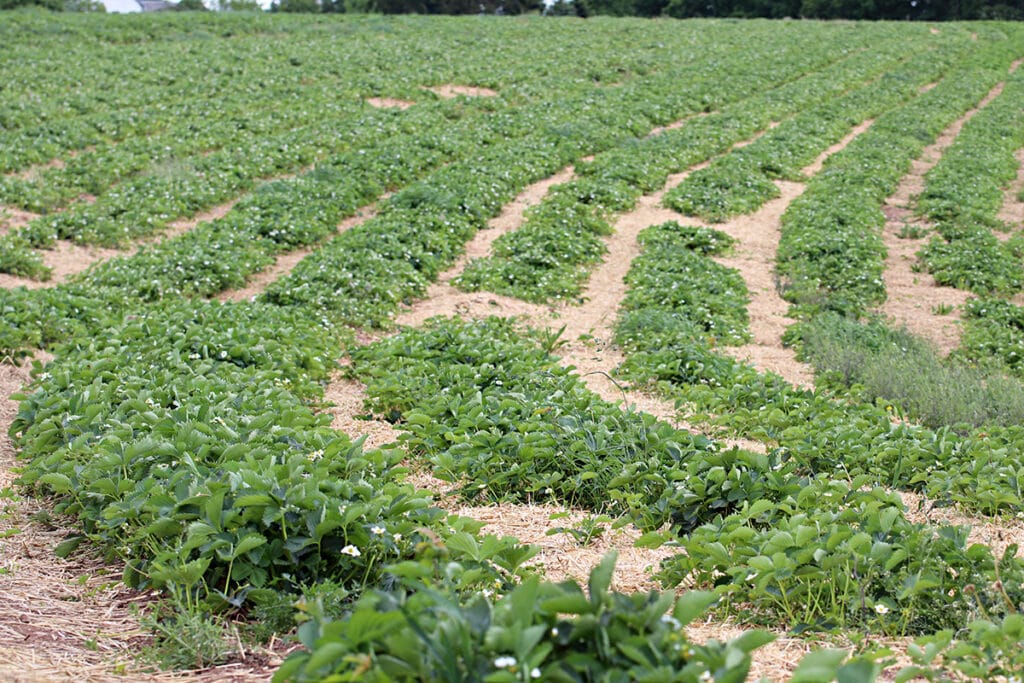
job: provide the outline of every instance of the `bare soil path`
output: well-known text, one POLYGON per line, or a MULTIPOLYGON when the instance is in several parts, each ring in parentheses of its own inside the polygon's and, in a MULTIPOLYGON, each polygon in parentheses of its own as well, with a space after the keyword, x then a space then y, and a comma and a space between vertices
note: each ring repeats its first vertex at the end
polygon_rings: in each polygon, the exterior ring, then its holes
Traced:
POLYGON ((887 251, 883 277, 888 297, 879 310, 896 324, 905 327, 914 334, 928 340, 944 357, 960 345, 960 309, 970 296, 970 292, 937 284, 930 273, 914 270, 919 267, 917 252, 924 247, 934 226, 916 215, 916 198, 924 189, 924 177, 938 162, 947 148, 954 143, 964 125, 1002 92, 1003 83, 999 83, 974 107, 946 128, 933 143, 925 147, 918 159, 912 162, 910 171, 903 177, 893 193, 882 206, 886 219, 882 237, 887 251))
POLYGON ((995 233, 1002 239, 1007 239, 1017 232, 1024 229, 1024 202, 1021 198, 1021 193, 1024 193, 1024 149, 1020 149, 1015 152, 1015 157, 1019 165, 1016 179, 1005 189, 1003 205, 997 217, 1009 225, 1011 232, 1005 233, 995 233))
POLYGON ((0 205, 0 236, 21 228, 41 216, 38 214, 9 206, 0 205))
MULTIPOLYGON (((752 342, 738 347, 722 347, 722 351, 739 360, 745 361, 762 371, 776 373, 795 386, 813 388, 813 371, 806 365, 797 360, 794 351, 782 344, 782 336, 788 326, 796 322, 788 316, 789 305, 778 292, 775 270, 775 258, 781 236, 781 218, 790 203, 804 192, 806 184, 797 182, 775 181, 781 196, 767 202, 753 214, 739 216, 715 226, 738 241, 732 254, 715 258, 719 263, 737 270, 743 277, 751 297, 749 309, 752 342)), ((843 149, 858 136, 867 130, 874 121, 866 120, 855 127, 841 140, 827 149, 800 172, 810 178, 820 172, 826 160, 843 149)))
POLYGON ((370 97, 365 100, 367 104, 376 108, 395 108, 403 110, 409 108, 415 104, 415 102, 392 98, 370 97))
MULTIPOLYGON (((49 504, 11 490, 18 464, 13 444, 7 434, 17 411, 17 402, 9 397, 30 380, 27 367, 0 364, 0 596, 0 680, 27 683, 61 681, 181 681, 182 674, 168 673, 150 674, 139 668, 135 660, 139 650, 150 638, 137 619, 136 608, 143 608, 153 600, 153 593, 130 590, 121 581, 122 565, 99 559, 86 549, 78 550, 65 560, 54 556, 54 548, 73 532, 73 522, 51 516, 49 504)), ((266 681, 272 673, 265 655, 189 675, 190 681, 266 681)))
POLYGON ((445 99, 451 99, 459 96, 476 97, 494 97, 498 95, 498 92, 490 88, 455 84, 443 84, 436 86, 424 86, 423 89, 428 90, 445 99))
MULTIPOLYGON (((243 288, 223 291, 214 298, 222 301, 242 301, 251 299, 262 293, 269 284, 280 278, 287 276, 301 260, 313 253, 317 247, 308 247, 280 254, 272 265, 254 275, 243 288)), ((336 227, 335 234, 339 234, 355 227, 377 216, 377 204, 387 198, 390 194, 385 194, 374 203, 360 208, 351 216, 345 219, 336 227)))
MULTIPOLYGON (((125 249, 119 249, 80 244, 67 240, 58 240, 53 248, 38 249, 44 264, 52 270, 51 279, 43 281, 0 273, 0 288, 24 287, 34 289, 53 287, 66 282, 74 276, 86 271, 93 265, 116 257, 130 255, 145 246, 159 243, 182 235, 192 230, 202 223, 207 223, 224 217, 243 199, 252 193, 249 191, 220 204, 209 208, 187 218, 181 218, 171 222, 159 233, 141 238, 125 249)), ((25 212, 19 212, 14 209, 4 209, 12 216, 10 230, 26 225, 29 221, 41 216, 25 212)), ((294 178, 296 174, 288 174, 266 179, 266 183, 294 178)), ((303 169, 300 174, 311 170, 311 166, 303 169)))

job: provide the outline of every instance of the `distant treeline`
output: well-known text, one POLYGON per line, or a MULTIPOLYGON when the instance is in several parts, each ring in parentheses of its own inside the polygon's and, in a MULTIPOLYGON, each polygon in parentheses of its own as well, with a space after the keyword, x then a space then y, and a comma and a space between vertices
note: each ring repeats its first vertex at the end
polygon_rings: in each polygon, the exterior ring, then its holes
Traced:
POLYGON ((987 19, 1024 20, 1024 0, 555 0, 554 4, 540 0, 276 0, 273 9, 280 11, 365 12, 435 14, 515 14, 538 11, 548 15, 669 17, 678 18, 706 17, 850 19, 859 20, 907 20, 938 21, 987 19))
MULTIPOLYGON (((540 0, 275 0, 270 11, 321 13, 365 12, 392 14, 519 14, 529 12, 540 12, 548 15, 670 17, 795 18, 872 20, 910 20, 933 21, 991 19, 1006 20, 1024 20, 1024 0, 554 0, 554 4, 540 0)), ((55 10, 103 10, 97 0, 0 0, 0 9, 39 5, 55 10)), ((219 0, 219 6, 225 9, 259 9, 256 0, 219 0)), ((180 0, 175 8, 181 10, 205 10, 203 0, 180 0)))
POLYGON ((698 17, 851 19, 860 20, 911 20, 934 21, 987 19, 1024 20, 1024 0, 556 0, 555 4, 538 0, 318 0, 277 0, 274 7, 280 11, 346 11, 433 14, 518 14, 536 10, 551 15, 574 15, 586 17, 591 15, 689 18, 698 17))
POLYGON ((799 17, 823 19, 910 20, 936 21, 989 19, 1024 20, 1024 0, 577 0, 587 3, 594 14, 618 14, 620 5, 624 13, 645 16, 650 5, 654 14, 662 14, 678 18, 703 17, 779 18, 786 17, 799 17))

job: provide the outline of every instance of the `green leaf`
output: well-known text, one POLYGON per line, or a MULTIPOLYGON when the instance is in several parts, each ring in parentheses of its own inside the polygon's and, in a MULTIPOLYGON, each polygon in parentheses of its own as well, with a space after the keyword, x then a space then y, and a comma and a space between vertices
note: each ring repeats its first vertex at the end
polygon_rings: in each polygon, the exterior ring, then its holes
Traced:
POLYGON ((749 653, 767 644, 776 640, 777 636, 769 632, 760 630, 755 630, 746 632, 730 642, 730 645, 736 647, 746 653, 749 653))
POLYGON ((62 473, 53 472, 42 475, 37 481, 48 486, 56 493, 70 493, 72 489, 71 479, 62 473))
POLYGON ((863 658, 848 663, 840 667, 837 676, 838 683, 874 683, 879 672, 879 666, 873 662, 863 658))
POLYGON ((78 535, 70 537, 57 545, 54 550, 56 556, 63 559, 66 558, 74 552, 81 544, 85 540, 85 536, 78 535))
POLYGON ((605 555, 601 562, 591 572, 588 583, 590 599, 592 604, 603 604, 606 598, 612 579, 617 558, 617 552, 613 551, 605 555))
POLYGON ((707 609, 717 600, 717 596, 713 593, 708 591, 689 591, 678 599, 673 610, 673 617, 683 626, 690 624, 696 619, 704 614, 707 609))
POLYGON ((319 643, 310 655, 304 666, 307 675, 314 674, 324 668, 332 665, 338 660, 345 656, 349 652, 349 648, 337 642, 327 642, 323 643, 319 643))
POLYGON ((656 531, 652 531, 641 535, 634 543, 634 547, 641 548, 655 549, 661 547, 669 538, 667 534, 656 531))
POLYGON ((541 602, 541 608, 548 612, 560 614, 575 614, 579 615, 591 613, 594 608, 593 604, 580 592, 546 599, 541 602))
POLYGON ((445 545, 452 551, 464 554, 472 559, 477 560, 481 559, 479 545, 474 537, 470 533, 460 531, 452 535, 445 539, 445 545))
POLYGON ((790 683, 831 683, 836 677, 839 667, 847 656, 847 652, 843 650, 829 649, 824 649, 811 652, 802 659, 793 674, 790 683))
POLYGON ((266 543, 266 538, 261 535, 256 533, 252 533, 240 540, 236 546, 232 555, 232 559, 235 559, 249 551, 266 543))

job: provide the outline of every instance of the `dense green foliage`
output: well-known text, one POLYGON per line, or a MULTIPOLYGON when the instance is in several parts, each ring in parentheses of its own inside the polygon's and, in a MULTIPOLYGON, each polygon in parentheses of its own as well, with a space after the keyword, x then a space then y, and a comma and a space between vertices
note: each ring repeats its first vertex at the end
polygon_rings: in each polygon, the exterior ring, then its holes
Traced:
MULTIPOLYGON (((20 485, 79 526, 56 550, 63 555, 85 542, 125 564, 129 584, 163 589, 168 607, 150 620, 161 633, 216 633, 216 614, 248 615, 260 638, 298 627, 304 649, 287 660, 277 679, 400 680, 742 680, 763 634, 701 645, 679 629, 708 608, 756 624, 925 636, 914 662, 921 674, 938 678, 940 650, 951 670, 982 678, 1006 674, 1019 633, 1024 563, 966 543, 963 529, 911 522, 894 489, 980 515, 1015 515, 1024 508, 1024 442, 1018 385, 997 376, 1020 371, 1019 309, 988 298, 968 306, 962 361, 986 366, 936 411, 933 398, 962 378, 898 332, 820 311, 863 312, 881 297, 880 203, 917 153, 1004 76, 1022 41, 1017 26, 778 23, 507 20, 364 16, 302 17, 282 11, 278 16, 174 13, 154 18, 9 14, 0 31, 11 58, 0 65, 0 202, 45 213, 0 239, 0 271, 44 280, 46 250, 64 241, 135 248, 53 287, 0 289, 0 355, 9 363, 43 348, 55 355, 25 391, 11 433, 23 457, 20 485), (875 125, 828 163, 786 215, 779 269, 804 321, 791 337, 821 370, 817 391, 796 388, 719 352, 750 340, 747 287, 738 273, 714 261, 734 243, 722 232, 668 221, 643 230, 616 330, 624 378, 674 397, 690 421, 762 443, 736 448, 598 397, 555 356, 562 340, 510 320, 441 318, 362 345, 354 340, 384 336, 400 308, 419 299, 509 201, 530 185, 572 164, 577 173, 530 211, 525 225, 464 271, 460 286, 561 303, 568 316, 620 213, 697 163, 711 163, 679 190, 696 212, 714 219, 754 209, 772 195, 776 178, 799 179, 800 169, 869 116, 875 125), (429 468, 467 503, 548 502, 638 527, 645 547, 671 542, 684 551, 661 567, 665 582, 695 581, 710 593, 625 595, 609 591, 610 559, 592 573, 588 590, 531 579, 535 548, 481 533, 481 524, 450 515, 405 481, 406 467, 429 468), (338 370, 366 384, 366 411, 397 426, 399 441, 376 450, 330 427, 322 388, 338 370), (211 302, 297 249, 310 251, 253 301, 211 302), (172 222, 235 199, 224 215, 158 240, 172 222), (493 88, 496 96, 443 98, 425 87, 449 83, 493 88), (408 109, 377 109, 371 97, 414 101, 408 109), (196 105, 213 91, 223 104, 215 115, 196 105), (338 228, 372 204, 375 214, 354 227, 338 228)), ((1006 181, 1018 118, 1016 78, 965 130, 963 147, 929 177, 928 212, 954 207, 988 230, 995 187, 1006 181), (991 152, 993 164, 967 165, 971 155, 991 152), (977 197, 954 180, 969 172, 977 197)), ((823 650, 800 666, 794 680, 873 680, 879 661, 823 650)), ((189 665, 219 656, 186 646, 173 661, 189 665)), ((1019 242, 1000 247, 1019 261, 1019 242)))

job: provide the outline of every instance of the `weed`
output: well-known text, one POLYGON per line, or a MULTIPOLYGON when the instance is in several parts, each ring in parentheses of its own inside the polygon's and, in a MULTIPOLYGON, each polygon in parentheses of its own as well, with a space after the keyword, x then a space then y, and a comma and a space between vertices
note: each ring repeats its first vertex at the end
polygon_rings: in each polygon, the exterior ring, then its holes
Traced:
POLYGON ((899 238, 904 239, 910 239, 914 240, 922 238, 931 232, 931 230, 928 226, 917 223, 904 223, 897 233, 899 238))
POLYGON ((156 604, 152 610, 139 615, 140 623, 151 632, 153 640, 139 652, 140 661, 145 664, 158 666, 163 669, 200 669, 224 663, 233 651, 229 641, 227 624, 219 617, 168 602, 156 604))

